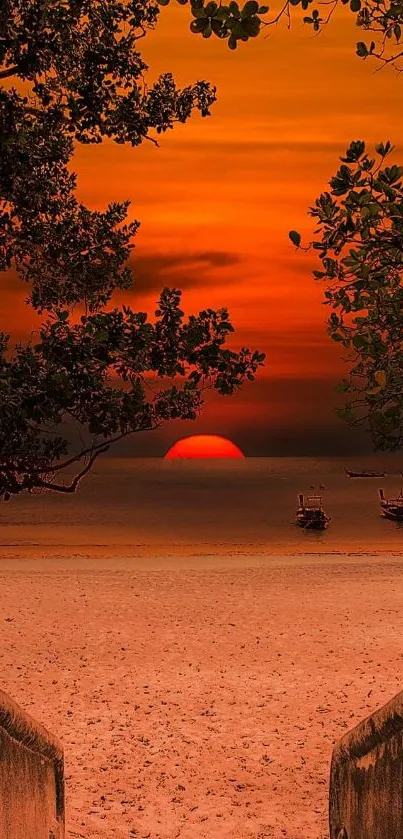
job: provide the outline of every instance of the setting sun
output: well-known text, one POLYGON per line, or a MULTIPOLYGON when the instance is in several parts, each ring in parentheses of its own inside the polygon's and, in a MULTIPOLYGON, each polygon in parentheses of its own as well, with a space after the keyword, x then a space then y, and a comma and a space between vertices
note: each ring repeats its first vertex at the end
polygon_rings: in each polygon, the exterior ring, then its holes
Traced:
POLYGON ((223 437, 215 435, 194 435, 178 441, 169 449, 165 456, 166 459, 183 458, 244 458, 242 451, 233 443, 229 440, 223 437))

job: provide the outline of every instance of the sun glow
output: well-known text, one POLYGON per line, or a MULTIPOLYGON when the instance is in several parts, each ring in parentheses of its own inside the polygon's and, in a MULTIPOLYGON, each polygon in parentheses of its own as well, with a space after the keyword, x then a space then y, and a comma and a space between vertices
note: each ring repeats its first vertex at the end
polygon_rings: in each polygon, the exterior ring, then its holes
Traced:
POLYGON ((164 459, 185 458, 244 458, 244 454, 236 445, 226 438, 216 435, 194 435, 178 441, 169 449, 164 459))

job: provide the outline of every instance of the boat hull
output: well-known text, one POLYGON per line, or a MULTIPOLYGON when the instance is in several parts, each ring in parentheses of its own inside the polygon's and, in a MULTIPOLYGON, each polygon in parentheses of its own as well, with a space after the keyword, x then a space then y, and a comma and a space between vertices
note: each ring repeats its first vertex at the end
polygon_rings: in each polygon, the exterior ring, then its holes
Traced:
POLYGON ((345 470, 348 477, 353 478, 367 478, 386 477, 386 473, 370 472, 356 472, 348 470, 345 470))
POLYGON ((308 530, 323 530, 327 529, 329 522, 327 521, 310 521, 306 522, 298 520, 297 525, 302 528, 308 530))
POLYGON ((381 511, 381 515, 386 518, 390 520, 403 522, 403 509, 383 508, 381 511))
POLYGON ((326 515, 322 513, 319 515, 311 515, 310 512, 305 511, 297 513, 297 520, 296 522, 298 526, 304 529, 323 530, 327 528, 330 520, 326 515))
POLYGON ((302 493, 299 496, 299 504, 296 515, 296 524, 300 527, 307 530, 325 530, 328 526, 330 519, 323 510, 322 503, 322 499, 320 495, 313 495, 309 496, 305 499, 302 493))

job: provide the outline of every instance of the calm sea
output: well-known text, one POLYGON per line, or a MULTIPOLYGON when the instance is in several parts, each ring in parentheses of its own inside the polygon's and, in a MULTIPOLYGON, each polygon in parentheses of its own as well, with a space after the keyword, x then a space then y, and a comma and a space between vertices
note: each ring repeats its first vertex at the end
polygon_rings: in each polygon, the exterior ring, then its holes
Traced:
POLYGON ((403 526, 380 518, 377 487, 382 486, 388 496, 397 494, 403 486, 400 470, 403 464, 399 458, 375 456, 363 459, 259 458, 239 460, 213 460, 105 459, 99 462, 92 476, 84 482, 78 493, 71 496, 44 494, 33 496, 22 496, 0 506, 0 555, 32 553, 63 555, 131 555, 153 553, 213 554, 248 553, 301 553, 345 551, 355 552, 390 551, 403 553, 403 526), (329 529, 322 533, 300 531, 295 525, 294 520, 298 492, 309 492, 311 487, 318 488, 321 483, 326 487, 322 492, 325 510, 332 517, 329 529), (389 474, 384 479, 348 479, 343 467, 383 469, 389 474))

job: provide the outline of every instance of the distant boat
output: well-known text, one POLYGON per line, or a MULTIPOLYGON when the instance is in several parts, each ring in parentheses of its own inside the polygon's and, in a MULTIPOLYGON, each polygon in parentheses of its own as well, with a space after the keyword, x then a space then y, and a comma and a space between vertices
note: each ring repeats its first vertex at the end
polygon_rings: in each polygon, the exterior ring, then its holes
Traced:
POLYGON ((349 470, 345 469, 346 474, 351 478, 366 478, 383 477, 387 476, 385 472, 379 472, 366 470, 358 471, 349 470))
POLYGON ((316 495, 308 496, 305 500, 303 494, 299 494, 298 498, 299 502, 296 517, 296 522, 298 526, 307 529, 323 530, 327 528, 331 518, 327 516, 323 509, 321 496, 316 495))
POLYGON ((386 499, 384 495, 383 489, 379 489, 379 493, 381 510, 381 515, 386 518, 396 521, 403 521, 403 493, 401 490, 400 495, 393 499, 386 499))

